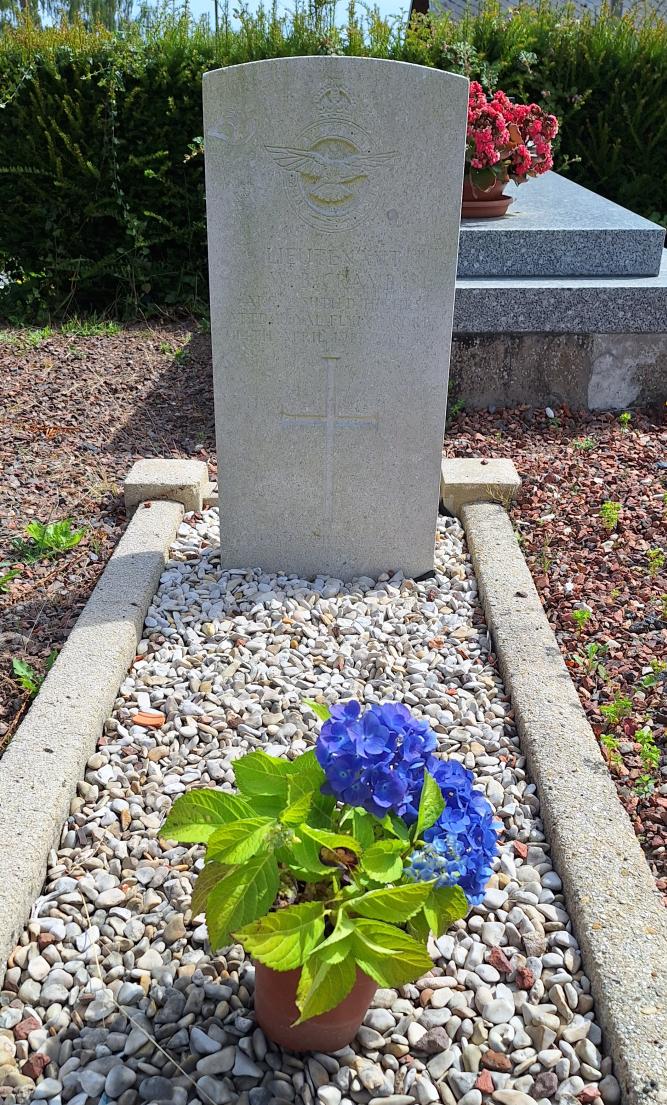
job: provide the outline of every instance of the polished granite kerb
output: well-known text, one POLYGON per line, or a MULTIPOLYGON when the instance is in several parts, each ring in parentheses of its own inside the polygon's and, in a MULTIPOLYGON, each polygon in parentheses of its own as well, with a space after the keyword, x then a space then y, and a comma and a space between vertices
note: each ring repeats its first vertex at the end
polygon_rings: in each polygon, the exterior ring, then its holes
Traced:
POLYGON ((507 214, 503 218, 462 220, 459 248, 458 277, 656 276, 659 272, 665 235, 665 229, 552 171, 520 186, 508 185, 506 189, 514 198, 507 214))

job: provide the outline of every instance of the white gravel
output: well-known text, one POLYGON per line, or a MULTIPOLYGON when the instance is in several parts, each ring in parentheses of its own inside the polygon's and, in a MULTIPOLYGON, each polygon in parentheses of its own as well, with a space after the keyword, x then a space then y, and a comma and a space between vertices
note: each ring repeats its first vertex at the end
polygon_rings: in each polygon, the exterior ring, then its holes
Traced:
POLYGON ((270 1105, 285 1102, 327 1105, 537 1105, 597 1103, 616 1105, 621 1096, 594 1019, 593 1001, 539 818, 539 805, 514 733, 511 712, 492 660, 461 528, 454 520, 441 522, 435 579, 416 584, 396 576, 347 584, 324 578, 311 582, 244 571, 220 573, 216 510, 184 522, 146 624, 135 665, 124 682, 98 751, 90 760, 31 922, 13 954, 0 997, 0 1096, 8 1105, 25 1100, 107 1105, 173 1101, 174 1105, 270 1105), (321 693, 330 703, 353 696, 367 702, 401 700, 429 719, 439 735, 441 752, 472 768, 503 824, 502 853, 484 903, 432 945, 432 974, 398 991, 380 989, 353 1046, 333 1055, 297 1056, 282 1052, 255 1027, 252 1010, 253 969, 238 946, 212 956, 203 918, 190 916, 191 883, 203 859, 200 846, 163 848, 157 836, 172 799, 192 786, 231 786, 233 760, 255 746, 290 758, 312 745, 319 724, 301 700, 321 693), (158 730, 133 724, 132 715, 148 709, 164 711, 168 721, 158 730))

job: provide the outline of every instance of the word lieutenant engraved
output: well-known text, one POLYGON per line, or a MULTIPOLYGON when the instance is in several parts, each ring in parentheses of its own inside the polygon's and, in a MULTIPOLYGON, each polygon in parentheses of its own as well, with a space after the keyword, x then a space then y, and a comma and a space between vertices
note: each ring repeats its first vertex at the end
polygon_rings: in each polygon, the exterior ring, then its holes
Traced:
POLYGON ((337 410, 336 387, 336 377, 335 373, 337 362, 341 360, 341 356, 328 354, 322 356, 326 374, 325 381, 326 385, 325 410, 323 414, 281 412, 281 421, 283 425, 299 428, 310 426, 320 426, 325 428, 324 474, 324 523, 331 524, 334 520, 333 498, 334 472, 334 451, 336 430, 340 428, 378 428, 378 415, 340 415, 337 410))

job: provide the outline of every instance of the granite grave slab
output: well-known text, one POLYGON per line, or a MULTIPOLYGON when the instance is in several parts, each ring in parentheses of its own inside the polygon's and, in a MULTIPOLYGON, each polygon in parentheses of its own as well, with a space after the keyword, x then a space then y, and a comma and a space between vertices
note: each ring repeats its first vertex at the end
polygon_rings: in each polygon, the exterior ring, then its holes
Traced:
POLYGON ((323 572, 344 579, 396 570, 415 577, 432 570, 453 311, 467 106, 467 80, 458 76, 403 63, 365 58, 305 57, 261 61, 210 72, 204 76, 208 237, 223 566, 291 572, 308 578, 323 572))
POLYGON ((507 214, 500 219, 462 219, 458 268, 458 277, 468 277, 655 276, 659 273, 665 236, 664 228, 551 171, 520 186, 508 185, 505 191, 515 197, 507 214))

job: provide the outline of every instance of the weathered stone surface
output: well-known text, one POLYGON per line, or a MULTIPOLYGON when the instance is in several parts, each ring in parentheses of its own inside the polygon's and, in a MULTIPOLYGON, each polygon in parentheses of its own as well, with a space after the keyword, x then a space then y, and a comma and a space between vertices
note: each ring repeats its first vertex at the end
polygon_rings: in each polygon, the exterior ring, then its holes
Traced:
POLYGON ((343 578, 395 569, 414 576, 432 569, 441 444, 445 412, 468 84, 458 76, 385 60, 333 57, 271 59, 207 73, 204 78, 208 231, 223 566, 259 565, 267 571, 288 570, 309 577, 324 572, 343 578))
MULTIPOLYGON (((663 402, 667 396, 667 335, 664 331, 667 314, 667 284, 661 305, 662 319, 653 323, 663 332, 650 333, 630 332, 517 333, 505 332, 501 309, 495 319, 479 318, 479 329, 497 331, 480 333, 455 333, 452 348, 451 373, 453 394, 466 408, 509 407, 524 403, 537 407, 567 405, 575 409, 626 409, 631 406, 663 402)), ((564 318, 550 299, 549 288, 542 289, 544 300, 532 316, 532 326, 549 325, 551 318, 564 318)), ((598 319, 588 318, 582 321, 587 325, 606 325, 601 301, 598 319)), ((468 321, 474 316, 476 308, 471 305, 466 315, 468 321)), ((641 308, 635 317, 641 320, 641 308)))
POLYGON ((207 466, 204 462, 185 458, 171 459, 150 458, 136 461, 124 482, 124 500, 128 516, 132 515, 141 502, 153 500, 163 500, 180 502, 186 511, 201 510, 204 498, 209 491, 209 483, 207 466))
MULTIPOLYGON (((498 502, 508 508, 520 486, 521 481, 515 466, 511 459, 499 458, 488 459, 466 458, 445 458, 442 463, 441 478, 441 499, 446 509, 457 517, 464 503, 484 501, 498 502)), ((484 942, 493 946, 496 942, 493 938, 495 931, 492 926, 486 928, 486 938, 483 934, 484 942)))

